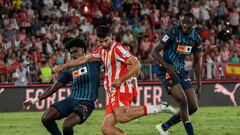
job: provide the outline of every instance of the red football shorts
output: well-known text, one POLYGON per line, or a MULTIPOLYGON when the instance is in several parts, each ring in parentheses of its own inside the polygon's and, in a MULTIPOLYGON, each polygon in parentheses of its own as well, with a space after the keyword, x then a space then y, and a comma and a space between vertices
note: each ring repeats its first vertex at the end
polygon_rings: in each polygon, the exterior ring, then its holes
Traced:
POLYGON ((113 93, 106 98, 108 98, 108 102, 107 102, 105 115, 112 113, 113 113, 114 109, 121 106, 130 106, 133 99, 133 97, 132 93, 122 93, 117 92, 113 93))

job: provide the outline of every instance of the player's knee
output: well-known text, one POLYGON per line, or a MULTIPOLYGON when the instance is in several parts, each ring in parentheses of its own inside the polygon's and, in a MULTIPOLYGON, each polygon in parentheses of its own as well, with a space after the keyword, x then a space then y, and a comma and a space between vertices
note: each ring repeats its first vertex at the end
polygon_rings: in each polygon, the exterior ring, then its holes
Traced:
POLYGON ((72 128, 72 124, 68 122, 64 122, 62 126, 63 130, 68 130, 72 128))
POLYGON ((41 120, 44 125, 50 123, 50 119, 48 117, 44 116, 41 118, 41 120))
POLYGON ((128 121, 128 118, 126 114, 127 109, 125 108, 119 108, 115 110, 114 109, 115 114, 114 117, 117 122, 124 123, 128 121))
POLYGON ((198 109, 198 105, 191 105, 189 109, 189 113, 191 114, 195 113, 198 109))
POLYGON ((111 127, 109 126, 102 126, 101 128, 101 132, 105 135, 113 134, 111 132, 111 127))

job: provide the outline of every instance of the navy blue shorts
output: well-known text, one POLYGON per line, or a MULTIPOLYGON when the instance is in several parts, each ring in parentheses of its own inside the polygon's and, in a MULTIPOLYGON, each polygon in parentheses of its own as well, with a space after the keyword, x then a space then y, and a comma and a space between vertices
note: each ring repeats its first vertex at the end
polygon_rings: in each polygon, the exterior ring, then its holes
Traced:
POLYGON ((160 75, 160 79, 163 83, 164 87, 165 85, 165 89, 166 89, 168 94, 171 94, 170 91, 176 84, 180 84, 182 86, 183 90, 186 90, 190 88, 193 88, 191 81, 191 80, 187 75, 187 73, 183 72, 181 73, 177 73, 177 76, 173 75, 175 76, 169 76, 167 73, 165 74, 160 75))
POLYGON ((61 101, 57 102, 56 102, 52 105, 51 106, 55 108, 59 111, 60 115, 58 119, 61 119, 68 116, 69 115, 74 112, 74 113, 78 114, 81 120, 80 124, 87 120, 87 119, 90 115, 95 107, 95 105, 94 101, 84 100, 80 100, 71 98, 67 98, 61 101))

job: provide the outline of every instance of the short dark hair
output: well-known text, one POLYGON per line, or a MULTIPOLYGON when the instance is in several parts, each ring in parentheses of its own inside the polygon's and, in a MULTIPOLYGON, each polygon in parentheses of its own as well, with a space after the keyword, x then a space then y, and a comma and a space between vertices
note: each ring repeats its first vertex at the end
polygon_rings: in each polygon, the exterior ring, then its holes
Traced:
POLYGON ((110 35, 111 35, 111 28, 109 26, 105 25, 102 25, 98 27, 97 30, 97 37, 102 38, 104 38, 110 35))
POLYGON ((83 48, 85 53, 86 53, 87 49, 86 43, 82 40, 78 38, 68 38, 70 39, 65 39, 65 42, 64 40, 62 41, 66 43, 63 44, 65 44, 65 48, 69 51, 72 47, 83 48))
POLYGON ((192 25, 196 23, 196 21, 194 16, 191 12, 188 12, 184 13, 181 19, 182 22, 183 20, 188 23, 191 23, 192 25))

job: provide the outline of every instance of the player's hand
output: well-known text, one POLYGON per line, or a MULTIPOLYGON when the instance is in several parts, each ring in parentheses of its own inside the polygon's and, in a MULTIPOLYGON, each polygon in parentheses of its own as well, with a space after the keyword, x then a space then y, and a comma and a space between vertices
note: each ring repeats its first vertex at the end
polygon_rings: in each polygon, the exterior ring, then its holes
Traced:
POLYGON ((23 104, 23 110, 28 111, 30 108, 32 104, 31 100, 27 100, 29 101, 25 101, 23 104))
POLYGON ((57 65, 53 67, 53 71, 57 73, 59 73, 64 69, 64 65, 63 64, 61 65, 57 65))
POLYGON ((121 87, 120 86, 122 83, 123 82, 119 79, 117 79, 112 82, 112 87, 119 88, 117 87, 121 87))
POLYGON ((201 90, 202 92, 201 87, 202 89, 201 85, 198 85, 195 92, 197 97, 197 102, 200 103, 200 100, 201 90))

